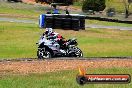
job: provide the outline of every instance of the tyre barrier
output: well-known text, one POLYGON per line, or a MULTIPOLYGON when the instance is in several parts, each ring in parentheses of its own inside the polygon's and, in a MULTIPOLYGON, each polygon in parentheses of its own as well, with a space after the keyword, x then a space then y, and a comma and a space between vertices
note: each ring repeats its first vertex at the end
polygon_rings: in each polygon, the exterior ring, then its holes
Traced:
POLYGON ((45 16, 46 15, 42 14, 39 16, 39 26, 40 28, 44 28, 45 26, 45 16))
POLYGON ((54 17, 46 17, 45 20, 45 22, 49 23, 50 21, 52 23, 54 21, 53 18, 54 17))
POLYGON ((80 20, 78 19, 72 19, 72 29, 76 30, 74 31, 79 31, 80 27, 80 20))
POLYGON ((45 26, 47 28, 53 28, 54 27, 52 23, 46 23, 45 26))
POLYGON ((69 15, 57 14, 42 14, 41 16, 40 14, 39 22, 40 28, 44 28, 51 27, 55 29, 61 29, 68 30, 66 29, 72 30, 79 31, 79 29, 83 29, 84 31, 85 27, 85 16, 83 16, 76 14, 78 15, 73 14, 69 15))
POLYGON ((86 20, 82 19, 80 21, 80 29, 85 30, 85 21, 86 20))

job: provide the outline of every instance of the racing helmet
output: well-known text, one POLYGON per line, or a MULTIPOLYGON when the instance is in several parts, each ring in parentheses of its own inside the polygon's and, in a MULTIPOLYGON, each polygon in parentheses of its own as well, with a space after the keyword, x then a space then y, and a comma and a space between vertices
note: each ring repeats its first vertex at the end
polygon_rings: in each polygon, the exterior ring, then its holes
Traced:
POLYGON ((53 31, 53 29, 51 28, 46 28, 46 32, 45 33, 46 35, 50 35, 53 31))

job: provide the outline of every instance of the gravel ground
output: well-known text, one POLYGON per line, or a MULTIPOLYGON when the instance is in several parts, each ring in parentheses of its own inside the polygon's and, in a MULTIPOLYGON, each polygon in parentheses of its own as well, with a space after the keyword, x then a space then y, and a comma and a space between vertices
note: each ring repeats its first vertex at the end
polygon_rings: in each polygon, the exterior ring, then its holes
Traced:
POLYGON ((29 61, 4 61, 0 62, 0 74, 9 74, 7 73, 16 74, 23 74, 36 73, 40 73, 51 72, 63 70, 73 70, 73 69, 77 70, 79 66, 81 66, 85 68, 105 68, 120 67, 124 67, 128 68, 132 67, 132 60, 130 59, 117 59, 113 58, 115 59, 110 59, 94 60, 96 59, 92 60, 67 60, 69 59, 65 60, 45 60, 37 61, 39 60, 29 61))

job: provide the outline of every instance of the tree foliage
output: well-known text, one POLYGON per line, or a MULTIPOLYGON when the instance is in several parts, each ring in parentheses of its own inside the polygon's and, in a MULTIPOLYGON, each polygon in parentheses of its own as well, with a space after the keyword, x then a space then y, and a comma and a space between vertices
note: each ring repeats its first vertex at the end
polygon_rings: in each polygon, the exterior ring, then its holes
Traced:
POLYGON ((82 10, 85 12, 89 10, 98 11, 103 11, 105 9, 106 5, 105 4, 105 0, 85 0, 83 3, 82 10))
POLYGON ((123 0, 123 1, 125 8, 125 18, 128 18, 129 14, 130 16, 129 11, 130 5, 132 2, 132 0, 123 0))

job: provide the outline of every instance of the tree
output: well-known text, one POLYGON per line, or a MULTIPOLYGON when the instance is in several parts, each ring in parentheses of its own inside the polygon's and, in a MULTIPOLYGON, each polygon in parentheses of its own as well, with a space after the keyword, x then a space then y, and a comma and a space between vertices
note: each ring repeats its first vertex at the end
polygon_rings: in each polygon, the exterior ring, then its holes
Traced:
POLYGON ((129 14, 129 9, 130 5, 132 2, 132 0, 123 0, 123 1, 125 8, 125 18, 128 18, 129 14))
POLYGON ((83 3, 82 9, 84 13, 85 12, 89 10, 98 11, 103 11, 105 9, 106 5, 105 4, 105 0, 85 0, 83 3))

